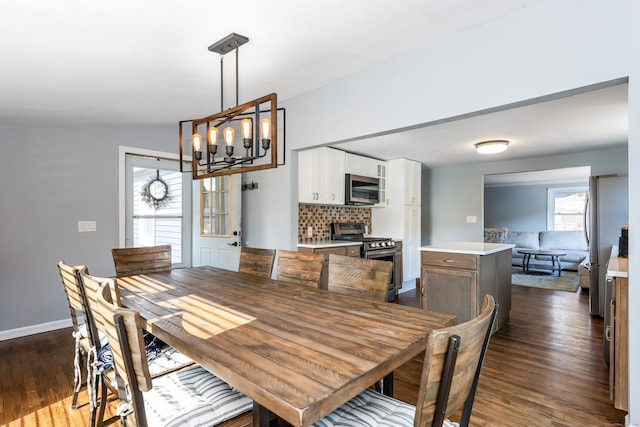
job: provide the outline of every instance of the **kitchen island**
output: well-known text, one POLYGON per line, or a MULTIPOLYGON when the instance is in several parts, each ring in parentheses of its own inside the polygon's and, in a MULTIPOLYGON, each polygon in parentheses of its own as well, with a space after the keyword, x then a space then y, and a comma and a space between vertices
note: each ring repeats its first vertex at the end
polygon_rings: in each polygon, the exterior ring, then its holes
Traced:
POLYGON ((482 300, 485 294, 491 294, 499 305, 493 332, 499 329, 508 318, 511 304, 511 250, 514 244, 506 244, 475 242, 452 242, 443 244, 421 247, 421 308, 455 315, 460 323, 467 321, 477 316, 481 309, 482 300))

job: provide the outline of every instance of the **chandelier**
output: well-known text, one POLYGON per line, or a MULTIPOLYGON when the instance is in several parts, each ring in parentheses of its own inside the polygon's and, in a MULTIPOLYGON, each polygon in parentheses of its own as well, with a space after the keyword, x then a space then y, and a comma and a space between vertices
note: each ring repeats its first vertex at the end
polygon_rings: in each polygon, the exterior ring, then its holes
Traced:
POLYGON ((197 119, 179 121, 179 152, 181 172, 186 172, 183 167, 184 161, 192 161, 193 180, 271 168, 276 168, 278 164, 277 118, 279 110, 277 106, 277 95, 273 93, 242 104, 238 103, 238 48, 250 40, 246 37, 235 33, 231 34, 209 46, 207 50, 220 54, 220 86, 221 110, 224 110, 223 95, 223 74, 224 68, 223 59, 224 55, 235 50, 236 54, 236 106, 212 115, 197 119), (189 141, 185 141, 184 135, 188 135, 189 141))

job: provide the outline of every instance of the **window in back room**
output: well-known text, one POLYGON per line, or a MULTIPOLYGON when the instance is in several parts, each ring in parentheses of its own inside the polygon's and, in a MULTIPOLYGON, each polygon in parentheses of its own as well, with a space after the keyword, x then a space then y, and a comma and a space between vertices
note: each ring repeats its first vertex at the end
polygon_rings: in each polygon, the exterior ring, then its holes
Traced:
POLYGON ((585 225, 584 218, 588 187, 574 187, 548 188, 547 192, 548 196, 547 213, 547 229, 559 231, 576 230, 584 230, 585 225))

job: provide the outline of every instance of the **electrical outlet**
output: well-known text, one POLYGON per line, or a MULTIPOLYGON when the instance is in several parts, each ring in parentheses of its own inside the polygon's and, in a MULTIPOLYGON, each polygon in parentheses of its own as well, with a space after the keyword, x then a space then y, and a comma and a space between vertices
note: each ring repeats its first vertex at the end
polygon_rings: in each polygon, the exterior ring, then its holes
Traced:
POLYGON ((313 229, 310 225, 307 229, 307 237, 311 238, 312 236, 313 238, 313 229))
POLYGON ((466 218, 466 222, 469 223, 477 223, 477 216, 467 216, 466 218))

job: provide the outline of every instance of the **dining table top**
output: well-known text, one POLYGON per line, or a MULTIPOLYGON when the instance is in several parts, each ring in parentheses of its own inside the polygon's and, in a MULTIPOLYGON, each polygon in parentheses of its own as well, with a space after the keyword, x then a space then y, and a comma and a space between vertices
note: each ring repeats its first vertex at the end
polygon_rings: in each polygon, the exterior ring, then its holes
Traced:
POLYGON ((390 303, 373 301, 291 283, 206 266, 171 270, 164 272, 117 278, 123 306, 139 310, 144 328, 218 376, 265 408, 295 426, 306 426, 321 418, 425 350, 428 335, 432 329, 455 325, 455 316, 390 303))

